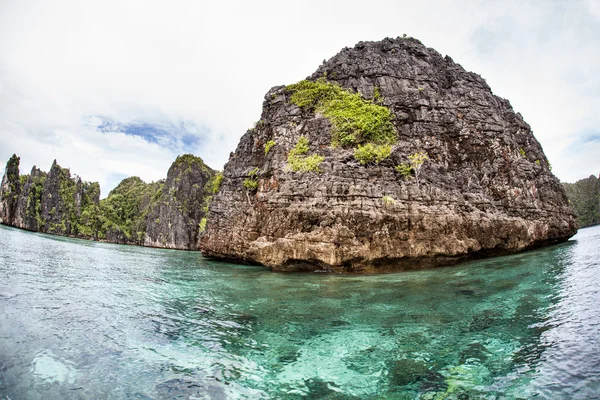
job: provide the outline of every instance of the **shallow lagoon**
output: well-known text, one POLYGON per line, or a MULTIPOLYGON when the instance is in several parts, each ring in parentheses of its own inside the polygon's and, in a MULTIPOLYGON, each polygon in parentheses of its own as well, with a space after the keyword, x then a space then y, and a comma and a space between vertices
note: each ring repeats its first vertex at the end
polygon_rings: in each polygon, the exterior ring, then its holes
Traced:
POLYGON ((96 398, 139 399, 188 398, 225 399, 250 398, 395 399, 490 398, 583 399, 600 397, 600 227, 584 229, 568 243, 521 254, 426 271, 366 276, 274 273, 261 267, 228 264, 206 260, 197 252, 172 251, 81 241, 0 227, 0 399, 85 399, 96 398))

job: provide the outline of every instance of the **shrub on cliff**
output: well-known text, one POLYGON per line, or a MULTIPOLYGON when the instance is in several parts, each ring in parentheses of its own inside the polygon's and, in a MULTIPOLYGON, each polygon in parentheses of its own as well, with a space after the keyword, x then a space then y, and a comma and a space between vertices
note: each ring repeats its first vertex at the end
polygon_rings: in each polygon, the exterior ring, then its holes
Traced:
POLYGON ((371 143, 368 143, 363 146, 359 145, 354 152, 355 159, 364 165, 368 163, 373 163, 377 164, 387 158, 391 155, 391 145, 375 145, 371 143))
POLYGON ((329 82, 323 77, 314 81, 304 80, 286 87, 292 94, 290 98, 291 102, 301 107, 306 107, 322 114, 329 119, 333 126, 333 134, 332 141, 333 145, 351 146, 367 142, 382 144, 390 144, 396 140, 396 133, 392 121, 392 113, 388 108, 365 99, 358 93, 352 93, 344 89, 335 83, 329 82))
POLYGON ((268 154, 271 148, 276 144, 273 140, 269 140, 264 146, 265 154, 268 154))
POLYGON ((254 168, 248 172, 248 178, 244 179, 243 186, 250 192, 257 190, 258 186, 258 181, 256 177, 257 174, 260 168, 256 167, 254 168))
POLYGON ((395 166, 395 170, 401 174, 401 176, 405 177, 409 177, 411 175, 412 167, 411 165, 406 163, 403 163, 395 166))
POLYGON ((305 137, 301 135, 296 145, 290 152, 288 158, 287 169, 296 172, 307 172, 311 171, 316 172, 322 172, 319 166, 324 161, 324 157, 316 154, 311 155, 307 155, 309 148, 309 140, 305 137))

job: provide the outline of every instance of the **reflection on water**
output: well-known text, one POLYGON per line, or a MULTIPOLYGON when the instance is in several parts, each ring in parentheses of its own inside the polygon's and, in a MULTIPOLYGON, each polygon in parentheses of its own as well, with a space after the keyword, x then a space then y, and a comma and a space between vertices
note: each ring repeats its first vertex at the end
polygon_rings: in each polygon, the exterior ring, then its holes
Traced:
POLYGON ((95 243, 48 236, 0 227, 0 399, 125 398, 145 399, 190 398, 292 398, 357 399, 381 398, 420 399, 505 398, 595 398, 600 392, 600 282, 600 228, 584 229, 569 243, 537 251, 435 270, 370 276, 274 273, 262 268, 206 261, 198 252, 169 251, 95 243))

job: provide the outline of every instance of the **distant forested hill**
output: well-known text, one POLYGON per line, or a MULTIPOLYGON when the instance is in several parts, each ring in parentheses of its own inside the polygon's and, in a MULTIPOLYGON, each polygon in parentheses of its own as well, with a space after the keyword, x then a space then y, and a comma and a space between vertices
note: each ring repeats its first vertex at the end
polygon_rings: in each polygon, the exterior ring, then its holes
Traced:
POLYGON ((589 177, 578 181, 574 183, 563 183, 567 195, 578 217, 577 219, 579 227, 585 227, 600 224, 600 178, 590 174, 589 177))

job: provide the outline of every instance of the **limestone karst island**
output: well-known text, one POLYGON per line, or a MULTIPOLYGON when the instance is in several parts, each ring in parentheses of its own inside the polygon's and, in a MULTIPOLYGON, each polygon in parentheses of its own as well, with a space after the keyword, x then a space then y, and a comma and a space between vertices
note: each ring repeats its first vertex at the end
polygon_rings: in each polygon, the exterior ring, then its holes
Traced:
POLYGON ((34 167, 29 175, 20 175, 16 155, 8 161, 1 189, 0 217, 4 224, 46 233, 144 246, 197 250, 210 257, 264 265, 278 271, 382 272, 452 264, 464 260, 512 253, 565 241, 577 232, 576 215, 530 127, 505 99, 495 96, 484 80, 413 38, 402 38, 359 43, 353 48, 345 48, 300 83, 271 88, 265 96, 262 114, 256 126, 244 134, 221 175, 190 154, 177 158, 164 181, 146 183, 135 177, 126 179, 100 202, 98 185, 72 178, 69 171, 54 163, 47 174, 34 167))
MULTIPOLYGON (((600 181, 595 174, 573 183, 560 182, 531 127, 506 99, 496 96, 483 78, 415 39, 407 36, 347 46, 304 79, 267 90, 256 123, 242 135, 224 167, 208 162, 210 155, 179 154, 160 179, 148 183, 139 177, 116 173, 113 190, 104 192, 53 153, 51 165, 31 166, 28 150, 9 149, 0 193, 0 399, 244 399, 337 400, 600 399, 600 283, 600 181)), ((217 44, 236 56, 236 73, 248 80, 243 48, 224 39, 217 44)), ((221 83, 232 78, 225 63, 201 49, 202 61, 217 63, 224 76, 210 76, 221 83)), ((183 57, 168 84, 189 83, 185 71, 191 58, 183 57)), ((246 88, 237 88, 223 107, 235 118, 242 108, 236 97, 246 88)), ((164 34, 160 24, 152 22, 152 61, 164 56, 153 48, 164 34)), ((189 29, 178 17, 176 55, 184 48, 179 29, 189 29)), ((268 29, 289 32, 273 20, 268 29)), ((109 141, 105 131, 88 133, 109 141)), ((135 143, 150 143, 137 133, 135 143)), ((209 22, 192 17, 193 26, 209 22)), ((5 97, 0 79, 0 105, 5 97)), ((260 46, 275 37, 261 38, 260 46)))

